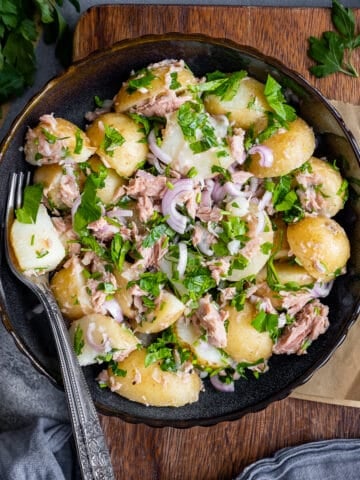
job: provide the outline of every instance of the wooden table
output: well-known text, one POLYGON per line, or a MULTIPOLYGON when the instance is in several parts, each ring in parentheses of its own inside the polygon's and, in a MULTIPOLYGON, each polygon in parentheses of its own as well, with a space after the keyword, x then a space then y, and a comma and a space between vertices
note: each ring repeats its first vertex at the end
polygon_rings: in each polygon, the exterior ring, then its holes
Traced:
MULTIPOLYGON (((110 450, 115 473, 117 479, 152 480, 217 480, 233 478, 247 465, 260 458, 271 455, 280 448, 323 439, 360 437, 359 409, 292 399, 288 398, 270 405, 266 410, 248 415, 237 421, 223 423, 210 427, 196 427, 184 430, 169 428, 158 429, 145 426, 128 424, 117 418, 99 415, 110 450)), ((74 60, 82 58, 94 50, 108 46, 118 40, 150 33, 161 33, 174 31, 209 34, 215 37, 226 37, 243 44, 251 45, 268 54, 279 58, 286 64, 300 72, 328 97, 349 102, 360 103, 360 79, 353 80, 342 75, 335 75, 318 81, 307 72, 311 62, 306 55, 307 39, 310 35, 318 36, 325 30, 331 29, 329 9, 184 6, 128 5, 108 6, 94 7, 84 14, 80 20, 75 33, 74 60)), ((354 61, 359 67, 360 61, 359 55, 354 61)), ((355 13, 360 19, 360 9, 355 13)))

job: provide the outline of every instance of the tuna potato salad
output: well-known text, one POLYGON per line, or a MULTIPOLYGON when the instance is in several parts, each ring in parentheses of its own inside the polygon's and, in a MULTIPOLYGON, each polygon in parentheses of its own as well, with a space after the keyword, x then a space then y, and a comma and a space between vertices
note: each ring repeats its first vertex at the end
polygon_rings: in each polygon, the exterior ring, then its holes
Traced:
POLYGON ((168 59, 131 73, 112 100, 94 99, 94 110, 85 114, 87 126, 83 129, 53 112, 44 112, 37 125, 27 131, 24 146, 25 159, 34 166, 33 182, 27 188, 23 207, 17 210, 10 237, 20 267, 26 274, 50 273, 51 287, 65 319, 81 365, 102 364, 99 385, 133 401, 154 406, 179 406, 198 401, 204 388, 232 392, 239 377, 265 375, 271 355, 304 355, 312 343, 329 328, 328 307, 321 299, 329 294, 334 278, 344 273, 351 251, 346 233, 333 217, 343 208, 347 195, 347 186, 334 161, 316 157, 314 132, 287 101, 282 87, 270 75, 263 84, 243 70, 229 73, 214 71, 198 79, 183 61, 168 59))

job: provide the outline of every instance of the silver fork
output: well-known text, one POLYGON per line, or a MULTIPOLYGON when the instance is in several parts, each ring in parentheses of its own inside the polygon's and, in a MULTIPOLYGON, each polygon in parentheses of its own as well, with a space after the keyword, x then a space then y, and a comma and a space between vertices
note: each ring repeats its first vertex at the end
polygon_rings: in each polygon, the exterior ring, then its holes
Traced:
POLYGON ((78 457, 83 479, 88 480, 113 480, 114 476, 109 453, 105 441, 96 410, 93 402, 83 373, 71 344, 67 329, 61 313, 50 288, 47 274, 36 276, 25 275, 20 271, 14 258, 9 239, 10 228, 14 218, 15 209, 21 207, 24 187, 29 181, 30 176, 22 172, 12 174, 10 181, 9 193, 6 207, 5 226, 5 253, 8 264, 13 274, 37 295, 47 314, 59 357, 60 368, 63 380, 78 457))

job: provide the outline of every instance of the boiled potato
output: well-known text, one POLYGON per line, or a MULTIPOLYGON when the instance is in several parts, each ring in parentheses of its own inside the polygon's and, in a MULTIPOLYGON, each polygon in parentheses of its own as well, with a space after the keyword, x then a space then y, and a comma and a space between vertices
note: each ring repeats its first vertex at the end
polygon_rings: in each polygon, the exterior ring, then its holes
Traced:
POLYGON ((228 115, 230 121, 238 128, 249 129, 254 123, 257 131, 263 130, 267 123, 267 117, 265 112, 272 110, 268 103, 264 93, 264 84, 253 78, 245 77, 240 83, 238 90, 231 100, 222 100, 221 97, 212 94, 205 96, 204 101, 205 106, 208 112, 214 115, 224 114, 228 115))
POLYGON ((67 265, 54 274, 50 282, 50 285, 56 300, 64 316, 70 320, 78 319, 87 314, 94 313, 94 311, 89 294, 87 293, 86 284, 86 279, 84 275, 84 267, 75 257, 71 262, 67 262, 67 265))
POLYGON ((118 367, 127 373, 125 376, 115 376, 111 368, 108 369, 109 381, 111 389, 120 395, 130 400, 150 406, 164 407, 165 406, 178 407, 198 401, 202 383, 198 375, 194 372, 170 372, 161 370, 159 365, 154 363, 145 368, 145 362, 146 350, 134 350, 129 356, 122 361, 118 363, 118 367))
MULTIPOLYGON (((312 156, 309 161, 309 173, 304 173, 306 183, 309 183, 319 196, 321 196, 321 203, 316 210, 317 214, 329 217, 335 216, 338 211, 343 208, 346 199, 347 189, 343 188, 344 184, 344 181, 339 171, 326 161, 320 159, 312 156), (309 176, 309 181, 306 182, 306 177, 309 176)), ((301 173, 298 179, 301 180, 301 173)))
POLYGON ((196 363, 200 368, 204 368, 208 367, 217 368, 225 367, 229 364, 229 360, 221 350, 210 344, 202 338, 202 331, 191 323, 183 318, 181 318, 173 325, 173 330, 177 337, 180 344, 181 345, 190 349, 196 357, 196 363))
POLYGON ((344 230, 335 220, 320 216, 318 217, 306 217, 296 223, 289 225, 287 231, 287 236, 290 247, 293 253, 310 275, 319 280, 325 281, 329 281, 342 272, 350 255, 350 243, 344 230))
POLYGON ((34 173, 34 183, 41 183, 44 187, 43 193, 47 200, 50 208, 54 208, 58 210, 62 210, 69 209, 80 194, 80 189, 84 182, 85 178, 79 169, 74 170, 72 166, 65 167, 58 164, 44 164, 36 169, 34 173))
POLYGON ((272 221, 274 234, 272 254, 274 255, 274 259, 277 260, 283 259, 288 261, 289 256, 289 252, 290 248, 287 239, 287 224, 283 221, 281 217, 272 217, 272 221))
POLYGON ((185 139, 177 118, 176 112, 168 116, 166 127, 163 132, 163 137, 161 145, 161 151, 172 159, 170 165, 173 169, 179 172, 185 177, 191 168, 196 170, 197 174, 193 177, 195 180, 213 177, 216 173, 212 172, 212 166, 219 166, 227 169, 234 161, 227 146, 224 146, 222 140, 227 134, 226 124, 220 121, 213 120, 208 117, 209 125, 213 125, 219 139, 219 146, 211 148, 199 153, 194 153, 190 146, 189 142, 185 139))
POLYGON ((281 128, 261 144, 270 149, 273 155, 273 161, 271 166, 262 166, 260 163, 260 157, 259 153, 254 153, 249 155, 250 159, 247 169, 256 176, 261 178, 282 176, 299 167, 307 161, 313 154, 315 147, 315 137, 313 131, 302 118, 298 118, 290 123, 288 130, 281 128))
POLYGON ((123 84, 120 90, 114 100, 114 107, 116 112, 125 112, 130 111, 149 103, 156 104, 162 96, 167 96, 171 92, 175 95, 179 95, 185 90, 188 85, 198 83, 193 74, 188 68, 183 61, 169 60, 150 65, 145 69, 139 71, 130 76, 129 80, 123 84), (132 88, 134 81, 143 83, 143 86, 138 88, 132 88))
POLYGON ((255 306, 246 300, 243 310, 237 311, 234 307, 230 306, 225 307, 229 314, 228 321, 228 340, 227 345, 224 349, 226 353, 230 355, 235 361, 253 363, 261 359, 267 360, 271 355, 273 343, 268 332, 258 332, 251 324, 257 314, 255 306))
MULTIPOLYGON (((286 287, 286 284, 292 284, 297 287, 311 287, 316 281, 304 268, 294 263, 282 261, 275 261, 273 265, 280 284, 286 287)), ((256 276, 256 281, 259 286, 256 292, 256 295, 270 300, 273 307, 277 309, 282 307, 283 298, 279 295, 278 291, 273 291, 266 282, 267 274, 267 269, 266 267, 256 276)))
POLYGON ((95 152, 95 148, 90 145, 90 141, 86 134, 73 123, 60 117, 55 118, 51 115, 43 115, 40 119, 39 124, 33 129, 29 129, 26 136, 26 142, 24 147, 25 157, 26 161, 33 165, 38 166, 49 163, 58 163, 70 158, 73 162, 84 162, 95 152))
MULTIPOLYGON (((258 274, 257 273, 261 270, 268 260, 271 254, 271 247, 273 243, 274 235, 269 217, 265 212, 260 213, 263 215, 265 228, 258 233, 254 234, 255 240, 249 240, 249 242, 256 241, 256 246, 251 252, 250 256, 247 257, 249 261, 245 268, 241 269, 232 269, 231 275, 227 276, 227 280, 232 281, 238 281, 249 276, 258 274), (264 248, 264 245, 269 245, 269 248, 264 248)), ((251 222, 258 222, 255 220, 257 212, 252 206, 252 215, 249 217, 251 222)))
POLYGON ((115 321, 112 317, 95 313, 83 317, 77 320, 73 321, 69 329, 70 337, 73 343, 76 335, 80 332, 82 344, 81 352, 77 355, 81 366, 85 366, 96 363, 103 363, 98 357, 113 351, 115 358, 123 359, 136 349, 139 341, 132 331, 123 325, 115 321))
MULTIPOLYGON (((125 180, 118 175, 114 169, 108 167, 107 171, 107 175, 104 181, 104 187, 97 189, 97 195, 104 205, 109 205, 113 204, 117 194, 118 190, 125 184, 125 180)), ((101 165, 103 165, 99 157, 93 156, 89 161, 91 168, 96 172, 98 171, 101 165)))
MULTIPOLYGON (((297 264, 289 261, 285 262, 281 261, 275 261, 273 264, 276 273, 280 284, 284 285, 288 283, 295 283, 301 286, 311 285, 311 284, 315 283, 315 280, 304 268, 297 264)), ((261 281, 266 280, 266 267, 258 274, 257 279, 261 281)))
POLYGON ((65 249, 46 209, 44 205, 40 204, 35 223, 23 223, 15 219, 11 227, 10 234, 10 239, 11 245, 20 268, 24 273, 39 274, 49 272, 55 269, 65 257, 65 249))
POLYGON ((96 147, 96 152, 107 167, 114 169, 119 176, 124 177, 129 177, 136 171, 139 164, 145 160, 148 152, 148 147, 146 142, 144 142, 144 135, 140 130, 138 124, 128 116, 124 114, 111 112, 100 115, 88 128, 87 133, 92 145, 96 147))
POLYGON ((128 282, 137 278, 137 274, 130 267, 132 266, 127 262, 125 261, 121 272, 115 269, 114 273, 118 287, 114 297, 118 303, 119 303, 123 313, 128 319, 134 320, 136 316, 136 311, 133 307, 133 297, 130 292, 127 288, 128 282))
POLYGON ((179 319, 185 309, 185 305, 170 292, 163 290, 161 293, 160 304, 156 307, 154 311, 149 314, 145 314, 145 320, 138 324, 133 324, 134 330, 135 332, 146 333, 157 333, 163 331, 179 319))

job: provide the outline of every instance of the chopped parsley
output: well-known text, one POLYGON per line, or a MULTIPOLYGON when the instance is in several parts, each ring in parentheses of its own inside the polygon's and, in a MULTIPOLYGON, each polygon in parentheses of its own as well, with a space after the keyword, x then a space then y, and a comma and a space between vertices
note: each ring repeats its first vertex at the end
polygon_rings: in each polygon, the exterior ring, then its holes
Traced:
POLYGON ((110 245, 110 256, 112 261, 116 266, 119 272, 123 271, 122 270, 126 255, 132 247, 131 242, 128 240, 125 241, 119 233, 115 233, 110 245))
POLYGON ((152 81, 156 78, 152 71, 146 68, 145 68, 143 69, 142 69, 137 72, 135 77, 131 78, 128 82, 126 90, 129 94, 131 94, 135 92, 141 88, 145 88, 149 87, 152 81))
POLYGON ((251 324, 259 333, 268 332, 272 340, 276 341, 280 334, 280 330, 278 326, 278 314, 267 313, 261 309, 258 313, 254 319, 251 324))
POLYGON ((25 187, 24 192, 24 197, 23 206, 15 210, 16 217, 19 222, 28 224, 37 222, 36 221, 39 207, 42 199, 43 191, 43 184, 34 184, 25 187))
POLYGON ((81 154, 83 147, 83 142, 82 133, 80 129, 77 129, 75 133, 75 137, 76 145, 75 143, 74 153, 77 154, 81 154))
POLYGON ((103 213, 100 204, 100 200, 97 196, 97 189, 104 187, 104 182, 107 175, 107 170, 105 167, 101 167, 98 172, 92 172, 86 179, 83 192, 81 196, 81 202, 74 216, 74 229, 76 233, 83 234, 88 224, 99 219, 103 213))
POLYGON ((265 188, 272 193, 272 197, 273 205, 276 211, 282 212, 284 221, 287 223, 291 223, 304 217, 304 212, 299 198, 293 187, 293 176, 289 174, 278 178, 276 182, 266 178, 265 184, 265 188))
POLYGON ((118 130, 113 127, 109 125, 104 124, 105 133, 104 138, 100 146, 101 149, 109 156, 113 157, 115 148, 121 146, 125 142, 125 138, 123 136, 118 130))
POLYGON ((164 236, 168 237, 169 238, 173 238, 175 234, 175 231, 170 227, 169 227, 167 223, 161 223, 157 225, 153 227, 152 226, 150 233, 146 236, 145 237, 142 242, 142 246, 146 248, 148 247, 152 247, 158 240, 164 236))
POLYGON ((181 83, 178 80, 178 73, 176 72, 171 72, 170 76, 171 80, 170 87, 168 87, 172 90, 176 90, 182 87, 181 83))
POLYGON ((78 324, 75 330, 73 344, 75 353, 79 356, 82 352, 85 345, 83 330, 81 328, 79 324, 78 324))
POLYGON ((219 142, 214 128, 209 121, 209 116, 205 110, 204 106, 201 102, 187 101, 181 105, 177 113, 177 118, 185 139, 188 141, 191 149, 195 154, 203 152, 213 147, 219 146, 219 142))
POLYGON ((145 367, 155 363, 159 362, 161 370, 166 371, 174 372, 178 371, 182 364, 191 358, 191 354, 189 350, 180 346, 176 336, 170 329, 167 329, 151 344, 146 348, 145 367))
POLYGON ((240 86, 241 81, 247 76, 247 72, 244 70, 239 71, 228 74, 218 71, 213 72, 207 75, 207 81, 196 86, 192 89, 200 93, 212 94, 219 97, 223 101, 230 101, 234 98, 238 91, 240 86))
POLYGON ((127 288, 130 288, 133 284, 138 284, 141 289, 147 292, 154 297, 159 297, 161 289, 167 281, 167 275, 160 271, 156 272, 145 272, 141 274, 139 280, 133 280, 127 283, 127 288))
POLYGON ((291 106, 287 104, 283 94, 281 85, 269 74, 264 88, 264 94, 270 106, 274 111, 277 117, 284 126, 288 122, 294 121, 297 117, 295 109, 291 106))

